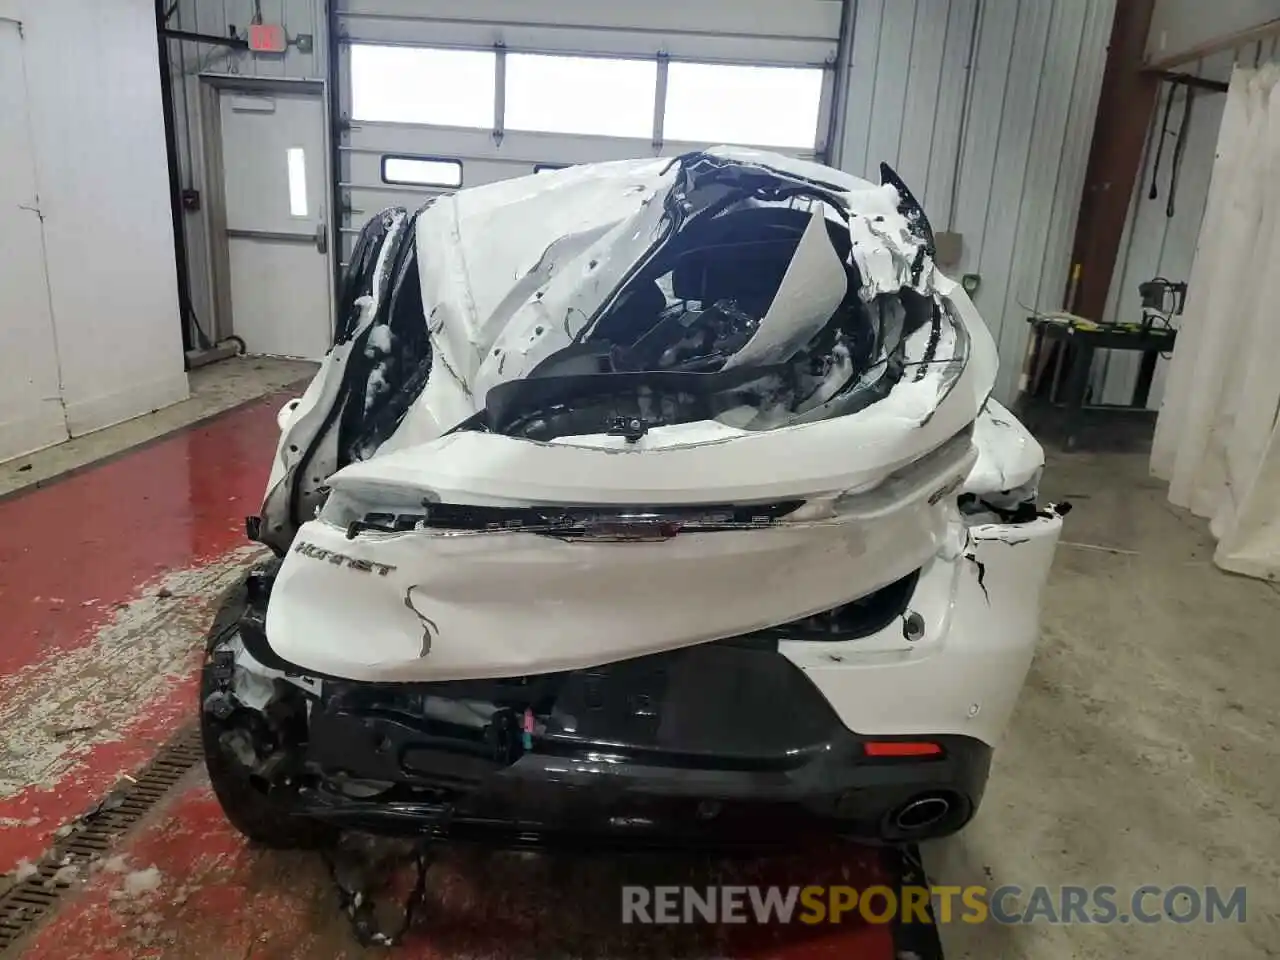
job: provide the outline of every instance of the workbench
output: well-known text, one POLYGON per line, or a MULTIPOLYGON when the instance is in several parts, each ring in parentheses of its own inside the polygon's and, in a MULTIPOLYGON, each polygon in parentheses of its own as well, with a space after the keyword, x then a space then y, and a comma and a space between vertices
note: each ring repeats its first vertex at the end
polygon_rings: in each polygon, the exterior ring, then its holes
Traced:
MULTIPOLYGON (((1100 349, 1141 352, 1145 355, 1172 352, 1178 332, 1170 327, 1146 323, 1104 324, 1076 317, 1046 316, 1033 316, 1026 319, 1033 329, 1033 343, 1029 370, 1039 370, 1046 346, 1050 341, 1059 341, 1065 349, 1057 358, 1052 400, 1056 400, 1058 382, 1067 349, 1073 349, 1074 353, 1064 389, 1064 447, 1072 450, 1078 441, 1093 360, 1096 351, 1100 349)), ((1145 409, 1145 397, 1141 402, 1124 405, 1097 406, 1093 409, 1120 410, 1145 409)))

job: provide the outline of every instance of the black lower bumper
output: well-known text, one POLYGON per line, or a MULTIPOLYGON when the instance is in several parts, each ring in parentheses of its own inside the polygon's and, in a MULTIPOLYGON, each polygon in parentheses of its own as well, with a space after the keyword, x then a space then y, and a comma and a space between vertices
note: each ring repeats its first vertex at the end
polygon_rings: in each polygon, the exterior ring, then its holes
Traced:
MULTIPOLYGON (((990 747, 966 737, 928 737, 941 751, 930 757, 871 757, 865 737, 848 730, 805 675, 767 643, 709 644, 584 671, 511 681, 475 681, 388 687, 364 684, 328 685, 324 702, 313 709, 306 756, 313 786, 296 796, 301 811, 350 827, 393 834, 438 830, 447 810, 452 832, 496 832, 509 841, 549 842, 559 839, 669 841, 720 846, 775 837, 784 844, 807 832, 899 841, 949 834, 967 823, 981 800, 990 761, 990 747)), ((903 738, 875 737, 879 744, 903 738)))
POLYGON ((858 773, 838 772, 811 790, 783 790, 755 779, 715 776, 715 782, 684 780, 682 771, 626 764, 607 774, 579 768, 566 778, 561 767, 538 759, 462 791, 439 792, 400 785, 373 799, 344 795, 331 785, 302 789, 295 798, 295 811, 345 828, 394 835, 430 834, 500 843, 505 846, 666 846, 713 849, 786 847, 831 836, 889 842, 916 841, 951 834, 968 822, 980 802, 989 762, 989 748, 971 741, 951 741, 946 760, 885 763, 858 773), (919 826, 903 826, 897 819, 922 801, 931 812, 919 826))

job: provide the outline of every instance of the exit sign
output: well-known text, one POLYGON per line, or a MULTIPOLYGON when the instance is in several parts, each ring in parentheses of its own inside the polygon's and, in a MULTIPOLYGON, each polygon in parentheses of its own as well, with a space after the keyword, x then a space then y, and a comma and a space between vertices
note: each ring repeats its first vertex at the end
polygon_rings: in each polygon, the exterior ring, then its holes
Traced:
POLYGON ((263 53, 282 53, 286 51, 287 41, 284 26, 276 24, 251 24, 249 28, 249 47, 251 51, 263 53))

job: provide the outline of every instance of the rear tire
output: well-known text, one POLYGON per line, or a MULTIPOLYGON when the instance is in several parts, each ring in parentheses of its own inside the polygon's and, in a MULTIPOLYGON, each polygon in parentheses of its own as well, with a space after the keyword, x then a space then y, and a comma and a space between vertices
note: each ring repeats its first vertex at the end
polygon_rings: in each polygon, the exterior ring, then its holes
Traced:
POLYGON ((339 832, 328 824, 289 812, 271 800, 263 790, 252 781, 247 771, 221 747, 220 737, 225 728, 202 708, 205 700, 218 689, 212 669, 212 655, 216 647, 234 633, 235 627, 247 603, 247 591, 242 581, 226 594, 207 637, 205 662, 202 668, 200 690, 200 731, 206 767, 213 791, 228 821, 252 842, 273 849, 311 849, 333 845, 339 832))

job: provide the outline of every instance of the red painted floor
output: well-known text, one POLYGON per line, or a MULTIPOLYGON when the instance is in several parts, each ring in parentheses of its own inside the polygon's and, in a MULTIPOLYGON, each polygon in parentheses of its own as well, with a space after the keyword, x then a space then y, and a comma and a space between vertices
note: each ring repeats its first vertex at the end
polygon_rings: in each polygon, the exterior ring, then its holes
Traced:
POLYGON ((313 853, 251 850, 227 825, 202 779, 192 784, 122 849, 121 857, 93 875, 82 894, 29 944, 24 960, 160 958, 178 960, 393 957, 415 960, 458 958, 521 960, 543 957, 686 958, 769 958, 773 960, 891 960, 895 954, 891 929, 855 921, 828 927, 754 925, 637 927, 619 923, 622 884, 866 884, 883 881, 876 852, 847 846, 821 856, 735 862, 647 857, 631 858, 505 853, 458 847, 444 848, 428 875, 426 906, 402 945, 391 952, 356 947, 320 857, 313 853))
POLYGON ((140 767, 190 712, 197 650, 217 594, 249 559, 242 518, 260 508, 276 434, 275 413, 290 393, 274 395, 79 473, 0 501, 0 727, 6 732, 0 754, 0 874, 22 859, 39 856, 61 824, 87 809, 124 775, 140 767))
MULTIPOLYGON (((258 510, 276 434, 274 414, 287 395, 275 395, 42 488, 0 502, 0 746, 0 874, 40 856, 59 827, 86 810, 149 757, 195 709, 193 683, 202 638, 220 593, 257 554, 243 540, 242 517, 258 510)), ((622 926, 619 917, 622 884, 871 884, 884 880, 879 854, 855 847, 835 846, 821 854, 751 862, 517 854, 447 847, 429 875, 426 911, 395 955, 410 958, 485 957, 494 960, 545 956, 642 958, 747 957, 782 960, 889 959, 896 953, 890 928, 853 922, 834 926, 622 926)), ((199 770, 64 899, 58 912, 26 945, 28 958, 182 958, 186 960, 357 957, 367 954, 355 946, 325 870, 317 855, 253 850, 225 822, 199 770)))

